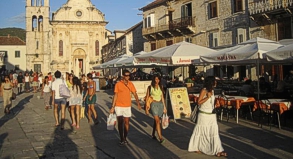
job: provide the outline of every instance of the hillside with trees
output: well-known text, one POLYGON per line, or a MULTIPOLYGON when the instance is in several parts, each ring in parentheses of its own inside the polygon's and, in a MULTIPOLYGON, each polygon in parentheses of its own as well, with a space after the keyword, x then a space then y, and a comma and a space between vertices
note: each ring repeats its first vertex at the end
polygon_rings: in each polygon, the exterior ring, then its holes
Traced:
POLYGON ((24 41, 26 41, 26 31, 24 29, 20 28, 0 28, 0 36, 8 36, 6 35, 10 34, 10 36, 17 36, 24 41))

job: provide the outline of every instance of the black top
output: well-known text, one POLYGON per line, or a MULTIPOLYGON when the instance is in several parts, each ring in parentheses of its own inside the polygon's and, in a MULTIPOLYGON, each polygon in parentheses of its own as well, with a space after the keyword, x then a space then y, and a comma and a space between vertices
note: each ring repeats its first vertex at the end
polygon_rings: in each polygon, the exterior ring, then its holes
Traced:
POLYGON ((17 78, 18 83, 23 83, 24 76, 22 75, 18 75, 17 78))

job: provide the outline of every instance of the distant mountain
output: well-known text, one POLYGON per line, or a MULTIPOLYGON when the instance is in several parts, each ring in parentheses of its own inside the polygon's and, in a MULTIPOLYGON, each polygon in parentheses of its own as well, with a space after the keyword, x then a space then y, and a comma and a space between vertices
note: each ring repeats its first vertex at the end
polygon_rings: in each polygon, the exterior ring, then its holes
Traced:
POLYGON ((10 36, 17 36, 25 42, 26 40, 26 31, 24 29, 20 28, 0 28, 0 36, 8 36, 6 35, 10 34, 10 36))

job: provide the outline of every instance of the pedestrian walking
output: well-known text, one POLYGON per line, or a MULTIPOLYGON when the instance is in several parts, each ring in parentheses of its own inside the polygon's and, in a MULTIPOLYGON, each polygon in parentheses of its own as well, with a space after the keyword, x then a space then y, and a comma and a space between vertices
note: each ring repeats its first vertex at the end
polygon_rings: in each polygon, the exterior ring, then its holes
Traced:
POLYGON ((88 73, 87 76, 87 81, 88 79, 87 86, 87 92, 85 96, 84 100, 88 105, 88 123, 91 123, 92 119, 91 113, 92 114, 93 112, 94 118, 94 123, 95 125, 99 124, 98 117, 98 116, 94 107, 94 106, 96 102, 96 84, 94 80, 93 82, 93 78, 91 73, 88 73))
POLYGON ((38 79, 39 81, 37 72, 34 72, 33 75, 32 83, 33 89, 33 93, 36 93, 37 91, 37 89, 39 85, 38 84, 38 79))
POLYGON ((161 125, 161 118, 164 112, 165 115, 167 112, 164 96, 164 90, 162 85, 161 84, 161 79, 159 75, 154 75, 150 86, 148 86, 146 97, 146 99, 151 98, 153 99, 151 104, 150 105, 150 109, 152 114, 154 118, 152 135, 152 139, 158 140, 157 139, 156 135, 155 137, 155 132, 157 131, 159 142, 162 143, 166 140, 162 138, 161 125))
POLYGON ((4 81, 1 85, 1 91, 3 99, 4 112, 5 114, 9 114, 10 113, 10 109, 12 105, 11 99, 12 97, 12 89, 14 85, 11 81, 8 75, 5 75, 4 77, 4 81))
POLYGON ((51 83, 49 83, 49 79, 48 76, 45 76, 44 81, 42 85, 41 97, 42 96, 43 96, 45 108, 47 110, 51 108, 50 100, 52 92, 51 91, 51 83))
POLYGON ((124 144, 128 144, 127 137, 129 129, 129 123, 131 115, 131 105, 132 107, 131 100, 131 94, 133 94, 136 100, 139 111, 141 108, 135 87, 131 81, 129 80, 130 76, 130 72, 127 70, 123 70, 123 79, 119 82, 116 83, 114 91, 115 94, 113 98, 112 107, 110 110, 110 113, 114 113, 115 110, 118 122, 118 127, 120 138, 120 145, 123 146, 124 144))
POLYGON ((193 133, 190 139, 189 144, 188 151, 191 152, 203 153, 209 155, 215 155, 219 157, 222 156, 227 156, 227 154, 224 150, 221 143, 218 127, 214 104, 215 98, 214 91, 214 87, 216 87, 216 81, 214 76, 210 76, 204 79, 204 87, 201 91, 198 99, 199 111, 197 122, 193 131, 193 133))
POLYGON ((82 87, 81 87, 79 79, 77 77, 73 77, 72 82, 73 80, 72 87, 70 89, 70 98, 68 99, 69 101, 70 112, 72 120, 72 126, 74 127, 75 127, 75 125, 78 130, 80 126, 80 111, 83 99, 82 96, 82 87))
POLYGON ((24 87, 24 82, 25 82, 23 74, 22 76, 22 71, 21 73, 20 71, 17 77, 17 81, 18 85, 17 83, 18 90, 18 94, 22 93, 22 91, 24 87))
POLYGON ((25 75, 24 80, 25 78, 25 91, 28 92, 30 91, 30 78, 29 73, 26 72, 25 75))
POLYGON ((59 126, 59 120, 58 107, 61 106, 61 130, 65 129, 64 128, 65 118, 65 114, 66 102, 67 102, 66 98, 61 97, 59 91, 59 87, 61 84, 65 84, 65 86, 68 86, 64 83, 66 82, 62 79, 61 78, 61 72, 57 70, 54 74, 56 79, 52 83, 52 102, 54 105, 54 111, 55 125, 56 127, 59 126))

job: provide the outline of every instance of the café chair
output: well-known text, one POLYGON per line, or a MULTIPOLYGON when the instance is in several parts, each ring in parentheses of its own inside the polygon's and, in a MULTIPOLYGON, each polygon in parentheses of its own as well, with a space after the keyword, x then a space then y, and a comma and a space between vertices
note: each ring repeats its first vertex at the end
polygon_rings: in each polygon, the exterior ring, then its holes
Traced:
POLYGON ((235 111, 233 106, 230 103, 230 99, 232 98, 228 98, 224 93, 221 93, 218 97, 218 99, 220 103, 220 107, 219 107, 217 112, 220 113, 220 119, 222 122, 223 116, 223 114, 226 114, 227 123, 229 121, 230 115, 230 114, 234 114, 235 116, 235 111))
MULTIPOLYGON (((253 114, 252 112, 254 105, 255 102, 254 101, 252 102, 246 102, 241 104, 242 115, 246 117, 244 118, 247 119, 247 114, 250 114, 250 119, 253 120, 253 114)), ((243 96, 248 97, 248 94, 242 90, 239 90, 238 93, 239 96, 243 96)))

